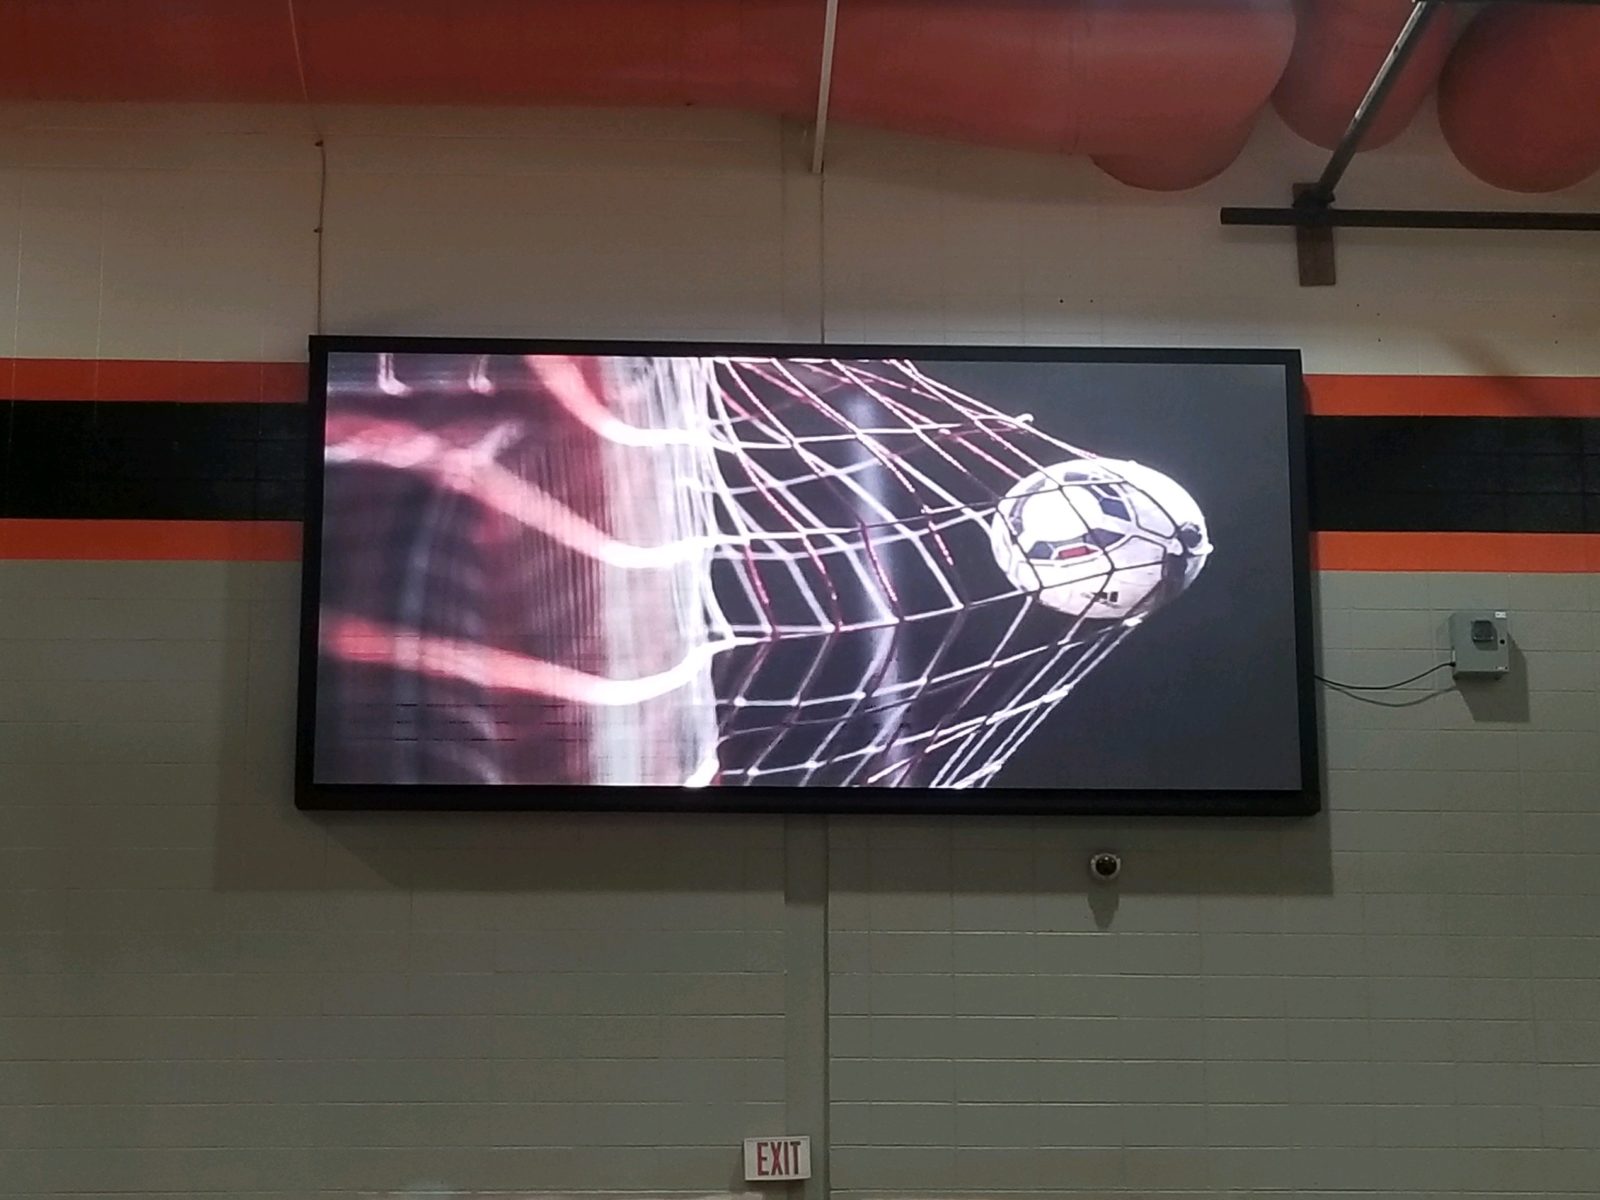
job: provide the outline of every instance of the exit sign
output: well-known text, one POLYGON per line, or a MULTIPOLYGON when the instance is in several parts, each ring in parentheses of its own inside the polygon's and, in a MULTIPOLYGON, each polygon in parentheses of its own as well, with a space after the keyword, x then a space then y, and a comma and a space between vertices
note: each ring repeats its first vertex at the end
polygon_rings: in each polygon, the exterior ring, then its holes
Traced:
POLYGON ((745 1178, 747 1182, 802 1180, 811 1178, 811 1150, 809 1137, 781 1137, 777 1138, 751 1138, 744 1141, 745 1178))

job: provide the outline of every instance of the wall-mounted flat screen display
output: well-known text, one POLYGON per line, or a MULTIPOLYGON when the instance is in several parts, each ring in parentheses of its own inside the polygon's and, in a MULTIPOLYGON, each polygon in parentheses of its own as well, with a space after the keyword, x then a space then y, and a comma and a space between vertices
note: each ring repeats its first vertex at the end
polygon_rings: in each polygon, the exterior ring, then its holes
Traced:
POLYGON ((1316 808, 1299 357, 1290 353, 526 342, 319 337, 312 345, 313 462, 307 530, 298 791, 302 807, 1301 813, 1316 808))

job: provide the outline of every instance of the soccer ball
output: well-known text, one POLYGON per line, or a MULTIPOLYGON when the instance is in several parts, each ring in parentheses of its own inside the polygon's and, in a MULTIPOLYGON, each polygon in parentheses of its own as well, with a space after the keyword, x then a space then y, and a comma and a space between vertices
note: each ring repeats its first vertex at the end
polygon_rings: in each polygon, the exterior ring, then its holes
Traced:
POLYGON ((1123 621, 1148 614, 1188 587, 1199 574, 1212 549, 1202 511, 1183 487, 1166 475, 1135 462, 1104 459, 1079 459, 1051 465, 1017 482, 999 502, 990 530, 993 553, 1001 569, 1017 588, 1037 593, 1042 604, 1075 617, 1123 621))

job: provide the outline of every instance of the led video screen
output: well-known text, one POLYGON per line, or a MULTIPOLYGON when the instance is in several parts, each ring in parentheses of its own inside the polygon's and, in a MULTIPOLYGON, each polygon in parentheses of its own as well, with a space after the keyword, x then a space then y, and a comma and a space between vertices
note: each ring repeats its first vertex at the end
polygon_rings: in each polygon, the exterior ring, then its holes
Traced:
POLYGON ((315 338, 312 349, 313 457, 306 544, 298 795, 302 807, 1289 813, 1316 808, 1299 357, 1289 353, 758 346, 315 338))

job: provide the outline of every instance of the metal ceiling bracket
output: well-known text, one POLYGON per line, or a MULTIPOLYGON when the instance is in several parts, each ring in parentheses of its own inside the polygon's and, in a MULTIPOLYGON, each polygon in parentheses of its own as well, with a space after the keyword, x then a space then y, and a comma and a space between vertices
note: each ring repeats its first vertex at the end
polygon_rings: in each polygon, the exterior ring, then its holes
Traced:
MULTIPOLYGON (((1323 222, 1304 221, 1294 225, 1299 283, 1301 287, 1334 286, 1337 281, 1335 243, 1333 225, 1323 222)), ((1293 190, 1294 207, 1291 211, 1308 215, 1328 212, 1328 206, 1320 200, 1318 184, 1296 183, 1293 190)))
POLYGON ((1334 234, 1335 228, 1538 232, 1600 232, 1600 212, 1552 212, 1480 210, 1342 209, 1318 203, 1315 184, 1295 184, 1293 205, 1286 207, 1223 207, 1220 212, 1221 224, 1228 226, 1293 228, 1295 235, 1300 286, 1332 286, 1337 280, 1334 234))
MULTIPOLYGON (((1368 209, 1343 210, 1334 207, 1336 191, 1361 142, 1433 17, 1442 6, 1460 0, 1416 0, 1413 10, 1373 80, 1317 182, 1294 184, 1292 205, 1285 208, 1224 207, 1219 214, 1223 226, 1291 227, 1295 235, 1300 286, 1333 286, 1337 279, 1334 233, 1336 227, 1362 228, 1545 231, 1600 231, 1600 213, 1448 210, 1368 209)), ((1554 2, 1594 4, 1600 0, 1554 0, 1554 2)))
MULTIPOLYGON (((1439 0, 1419 0, 1410 12, 1396 40, 1380 66, 1317 182, 1297 185, 1293 189, 1295 209, 1324 215, 1333 205, 1337 187, 1366 134, 1440 6, 1439 0)), ((1295 225, 1299 285, 1303 286, 1333 286, 1337 280, 1334 235, 1332 225, 1307 223, 1295 225)))
POLYGON ((1406 229, 1420 230, 1600 232, 1600 212, 1566 212, 1503 210, 1452 210, 1312 208, 1299 204, 1287 207, 1226 207, 1221 210, 1222 225, 1258 227, 1406 229))

